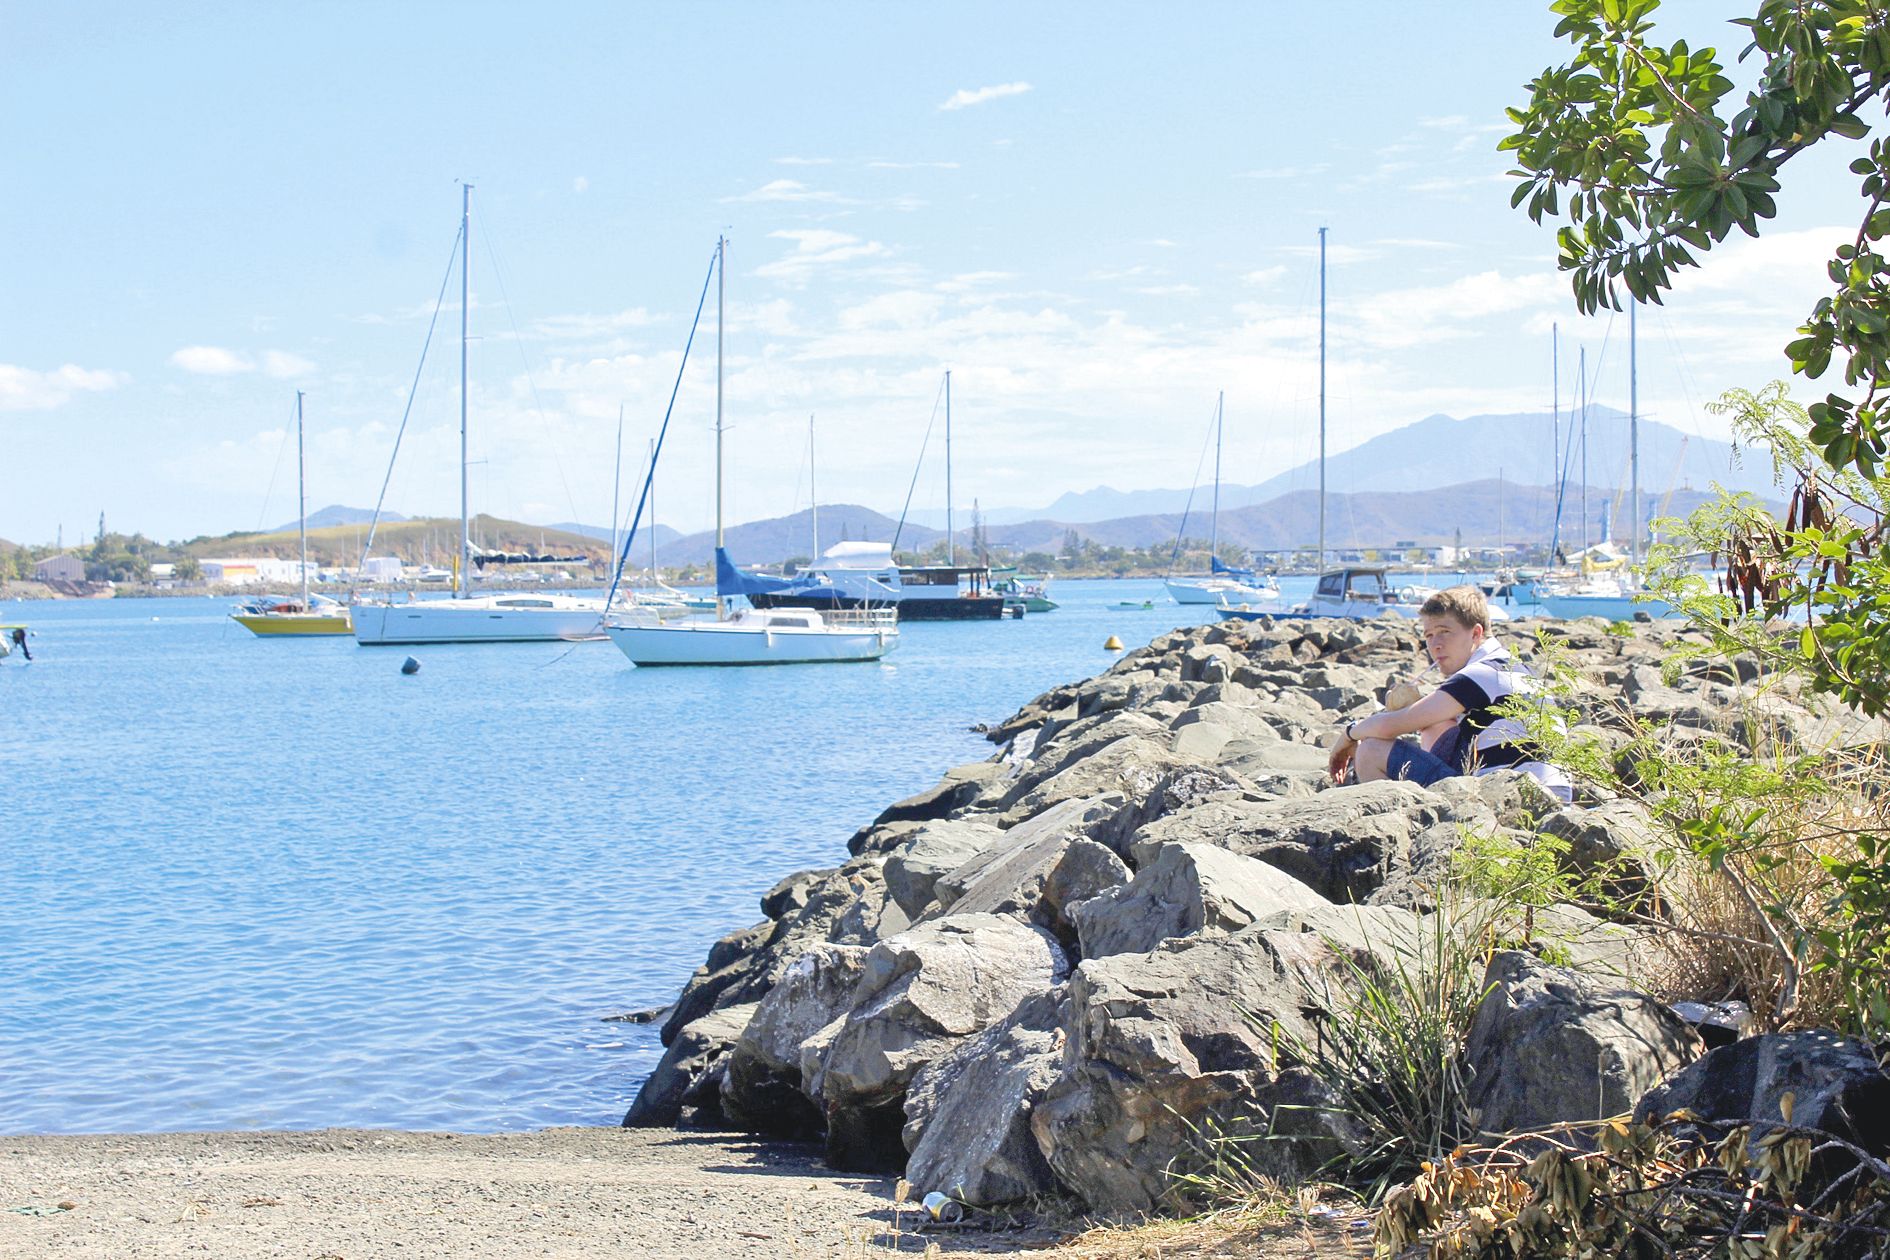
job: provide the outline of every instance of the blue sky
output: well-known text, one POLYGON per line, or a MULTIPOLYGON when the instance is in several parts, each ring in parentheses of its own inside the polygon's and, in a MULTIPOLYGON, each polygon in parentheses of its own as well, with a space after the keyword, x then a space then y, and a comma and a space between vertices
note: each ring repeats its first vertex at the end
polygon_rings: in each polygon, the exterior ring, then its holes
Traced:
MULTIPOLYGON (((820 498, 897 511, 945 368, 953 368, 957 502, 1041 506, 1065 490, 1187 485, 1219 390, 1228 391, 1227 478, 1257 482, 1315 454, 1316 227, 1331 227, 1330 440, 1335 451, 1420 417, 1548 406, 1550 322, 1562 323, 1570 389, 1574 344, 1610 342, 1595 398, 1625 407, 1625 328, 1576 319, 1548 231, 1511 212, 1496 141, 1528 78, 1560 55, 1547 6, 1512 2, 1343 6, 919 5, 14 5, 0 37, 0 368, 0 536, 27 542, 88 533, 98 518, 167 538, 293 518, 292 392, 307 390, 311 503, 373 504, 455 232, 461 179, 473 181, 473 508, 538 522, 608 520, 618 408, 632 455, 655 433, 715 235, 729 232, 728 433, 731 519, 776 515, 806 505, 806 420, 817 417, 820 498)), ((1724 432, 1702 404, 1722 390, 1784 374, 1777 350, 1820 293, 1822 259, 1857 207, 1840 152, 1800 159, 1766 238, 1729 247, 1641 325, 1642 409, 1689 432, 1724 432)), ((457 512, 457 279, 388 498, 407 514, 457 512)), ((711 515, 712 340, 698 343, 660 475, 663 519, 701 527, 711 515)), ((1729 9, 1688 2, 1662 8, 1661 23, 1736 53, 1729 9)), ((943 507, 943 473, 934 459, 914 502, 943 507)))

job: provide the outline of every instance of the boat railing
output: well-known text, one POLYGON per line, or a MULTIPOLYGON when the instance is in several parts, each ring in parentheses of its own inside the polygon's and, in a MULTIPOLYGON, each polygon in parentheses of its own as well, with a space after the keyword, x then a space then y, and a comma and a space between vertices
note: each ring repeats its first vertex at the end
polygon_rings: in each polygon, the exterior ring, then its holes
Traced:
POLYGON ((822 616, 827 625, 861 629, 892 629, 897 627, 898 616, 896 608, 853 608, 847 609, 823 610, 822 616))

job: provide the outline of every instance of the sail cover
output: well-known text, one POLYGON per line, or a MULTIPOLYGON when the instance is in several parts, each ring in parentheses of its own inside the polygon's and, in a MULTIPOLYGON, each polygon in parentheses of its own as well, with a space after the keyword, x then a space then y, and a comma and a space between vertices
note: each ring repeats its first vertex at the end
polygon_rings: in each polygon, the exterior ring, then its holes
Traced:
POLYGON ((1225 576, 1246 583, 1254 583, 1258 579, 1254 569, 1230 566, 1222 562, 1218 556, 1212 556, 1210 565, 1211 573, 1216 576, 1225 576))
POLYGON ((805 584, 798 580, 749 573, 736 567, 725 548, 717 547, 716 553, 717 596, 728 597, 768 594, 787 590, 805 584))

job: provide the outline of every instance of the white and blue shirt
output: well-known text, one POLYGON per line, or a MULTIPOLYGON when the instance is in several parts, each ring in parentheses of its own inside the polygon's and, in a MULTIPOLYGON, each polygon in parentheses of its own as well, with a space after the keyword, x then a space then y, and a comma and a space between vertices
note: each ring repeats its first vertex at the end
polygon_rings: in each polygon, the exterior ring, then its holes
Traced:
POLYGON ((1506 648, 1494 640, 1487 640, 1474 651, 1465 665, 1445 680, 1439 689, 1464 707, 1452 749, 1435 749, 1464 773, 1480 775, 1500 769, 1513 769, 1529 774, 1565 802, 1572 798, 1572 787, 1565 773, 1542 759, 1522 720, 1498 711, 1507 698, 1535 694, 1535 681, 1523 665, 1511 661, 1506 648))

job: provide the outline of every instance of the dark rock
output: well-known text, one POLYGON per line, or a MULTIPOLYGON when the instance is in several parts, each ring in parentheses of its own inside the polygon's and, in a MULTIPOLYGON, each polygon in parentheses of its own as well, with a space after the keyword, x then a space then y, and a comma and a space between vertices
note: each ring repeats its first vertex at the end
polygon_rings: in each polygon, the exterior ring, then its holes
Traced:
POLYGON ((671 1041, 657 1067, 641 1087, 622 1123, 624 1127, 662 1127, 684 1122, 708 1126, 720 1123, 719 1086, 726 1057, 755 1011, 753 1004, 720 1008, 685 1026, 671 1041))
POLYGON ((905 1175, 920 1195, 939 1190, 964 1203, 986 1206, 1053 1192, 1056 1182, 1030 1130, 1030 1115, 1060 1071, 1064 1039, 1060 1007, 1062 987, 1024 1000, 1010 1015, 964 1041, 946 1055, 918 1070, 905 1096, 903 1140, 911 1153, 905 1175))
POLYGON ((1751 1036, 1713 1050, 1662 1085, 1647 1092, 1634 1107, 1635 1117, 1651 1122, 1683 1110, 1716 1125, 1752 1124, 1755 1139, 1783 1121, 1782 1100, 1787 1093, 1793 1097, 1791 1124, 1825 1132, 1858 1145, 1879 1158, 1890 1154, 1890 1077, 1869 1045, 1828 1030, 1751 1036))
POLYGON ((1625 1113, 1649 1087, 1697 1059, 1704 1049, 1698 1035, 1666 1006, 1646 995, 1616 988, 1516 951, 1503 951, 1492 957, 1484 979, 1486 991, 1465 1044, 1463 1059, 1470 1076, 1468 1097, 1486 1134, 1502 1134, 1539 1128, 1563 1122, 1594 1120, 1625 1113))
POLYGON ((722 1099, 724 1114, 734 1127, 794 1138, 816 1137, 824 1126, 824 1111, 802 1091, 801 1046, 848 1010, 868 951, 864 946, 822 944, 812 947, 792 964, 758 1004, 728 1056, 728 1071, 722 1099))
POLYGON ((889 856, 883 871, 890 896, 911 919, 919 918, 933 904, 937 880, 980 854, 1005 846, 1004 832, 989 824, 959 819, 950 819, 921 824, 900 848, 889 856))
POLYGON ((905 1151, 899 1135, 904 1123, 902 1106, 906 1087, 920 1068, 950 1052, 959 1042, 1008 1015, 1024 999, 1046 991, 1067 975, 1068 965, 1061 949, 1047 933, 1010 919, 987 915, 965 915, 922 924, 871 948, 847 1013, 828 1045, 822 1066, 821 1087, 828 1130, 828 1156, 835 1167, 854 1168, 903 1164, 905 1151))
POLYGON ((987 761, 960 766, 948 771, 937 786, 888 806, 876 819, 876 823, 903 821, 926 821, 945 817, 975 799, 988 782, 1003 775, 1004 769, 1001 764, 987 761))

